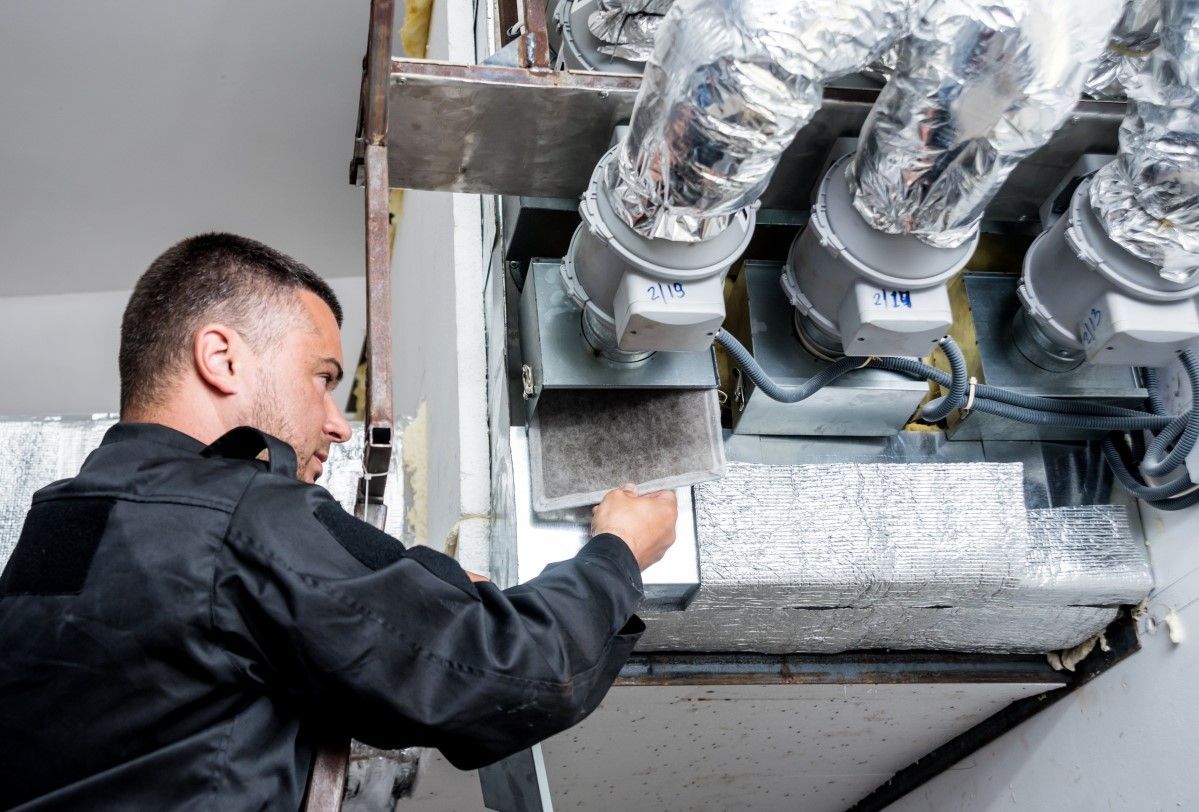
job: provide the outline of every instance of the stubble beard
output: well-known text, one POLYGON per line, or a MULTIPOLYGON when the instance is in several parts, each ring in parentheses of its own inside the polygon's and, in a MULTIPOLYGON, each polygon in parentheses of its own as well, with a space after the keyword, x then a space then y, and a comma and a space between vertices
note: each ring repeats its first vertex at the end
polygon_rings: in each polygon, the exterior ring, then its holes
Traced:
POLYGON ((296 456, 296 478, 303 480, 304 474, 311 460, 312 454, 301 450, 297 444, 300 439, 284 411, 283 402, 273 385, 268 381, 260 381, 250 409, 242 418, 243 424, 252 426, 275 437, 291 446, 296 456))

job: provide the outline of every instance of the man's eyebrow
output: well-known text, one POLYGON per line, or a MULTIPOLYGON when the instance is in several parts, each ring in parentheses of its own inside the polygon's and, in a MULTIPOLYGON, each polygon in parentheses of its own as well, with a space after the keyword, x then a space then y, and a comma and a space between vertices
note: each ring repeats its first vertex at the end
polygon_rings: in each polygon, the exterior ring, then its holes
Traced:
POLYGON ((331 357, 321 358, 321 363, 328 363, 333 365, 337 371, 336 379, 339 384, 344 379, 344 371, 341 364, 335 359, 331 357))

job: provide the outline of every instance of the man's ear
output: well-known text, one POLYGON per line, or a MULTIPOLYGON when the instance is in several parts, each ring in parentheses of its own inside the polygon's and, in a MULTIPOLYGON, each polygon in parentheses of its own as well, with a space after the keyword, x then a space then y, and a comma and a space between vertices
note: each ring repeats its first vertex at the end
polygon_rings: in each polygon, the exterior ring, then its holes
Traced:
POLYGON ((243 390, 245 385, 246 346, 237 331, 221 323, 210 323, 200 328, 195 335, 193 346, 193 359, 197 373, 205 383, 220 393, 226 395, 234 395, 243 390))

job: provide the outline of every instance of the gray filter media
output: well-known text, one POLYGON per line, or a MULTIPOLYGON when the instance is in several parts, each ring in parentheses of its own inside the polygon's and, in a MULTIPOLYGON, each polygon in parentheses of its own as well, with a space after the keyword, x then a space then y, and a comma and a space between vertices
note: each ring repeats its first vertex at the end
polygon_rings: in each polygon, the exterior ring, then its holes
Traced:
POLYGON ((543 392, 529 430, 533 506, 539 513, 598 503, 606 492, 627 482, 636 483, 642 492, 678 488, 721 476, 725 463, 715 390, 612 389, 608 390, 554 390, 543 392))
POLYGON ((983 652, 1041 652, 1071 647, 1104 629, 1116 616, 1118 605, 1138 603, 1153 587, 1146 551, 1131 535, 1123 507, 1104 505, 1027 511, 1022 498, 1022 465, 986 463, 897 465, 867 464, 771 466, 730 463, 725 479, 696 487, 695 496, 701 587, 685 612, 644 614, 648 626, 640 650, 791 652, 833 652, 869 648, 952 650, 983 652))

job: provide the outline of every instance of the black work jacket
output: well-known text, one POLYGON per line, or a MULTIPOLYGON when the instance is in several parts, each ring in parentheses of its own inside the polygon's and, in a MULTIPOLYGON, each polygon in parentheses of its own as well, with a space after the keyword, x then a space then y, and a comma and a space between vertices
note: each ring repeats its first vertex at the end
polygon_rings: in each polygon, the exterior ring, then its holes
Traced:
POLYGON ((117 424, 74 477, 37 492, 18 543, 0 579, 0 808, 212 809, 298 809, 318 741, 339 733, 385 749, 419 745, 437 747, 459 768, 470 769, 497 760, 577 723, 598 705, 644 628, 633 613, 642 591, 639 570, 627 546, 615 536, 594 537, 573 560, 552 565, 530 582, 502 591, 490 583, 473 584, 453 559, 422 547, 405 550, 400 542, 346 513, 325 489, 295 480, 295 456, 285 444, 251 429, 237 429, 207 448, 190 437, 156 424, 117 424), (270 463, 251 460, 266 444, 270 463))

